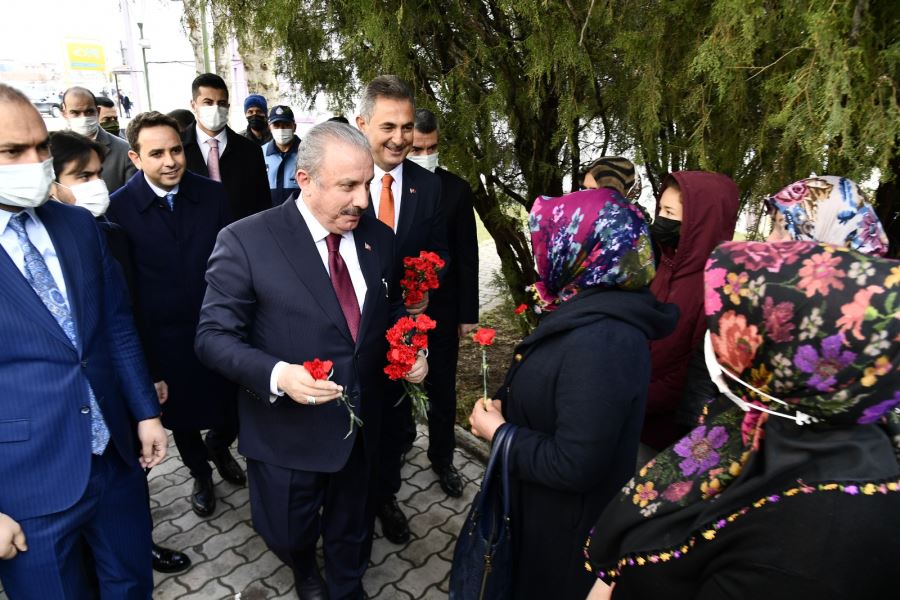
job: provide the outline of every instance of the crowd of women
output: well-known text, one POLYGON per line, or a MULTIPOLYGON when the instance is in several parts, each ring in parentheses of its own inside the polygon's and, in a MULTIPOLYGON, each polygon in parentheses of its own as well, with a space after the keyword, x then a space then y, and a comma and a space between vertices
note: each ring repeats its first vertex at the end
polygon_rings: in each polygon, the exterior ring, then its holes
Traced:
POLYGON ((900 549, 900 464, 896 458, 900 365, 900 262, 884 258, 889 248, 883 227, 857 184, 843 177, 821 176, 797 181, 764 200, 774 226, 766 242, 732 242, 740 203, 738 187, 725 175, 701 171, 672 173, 664 180, 653 225, 634 201, 640 188, 632 163, 619 157, 599 159, 585 174, 585 191, 537 199, 528 218, 539 279, 533 287, 538 325, 518 346, 504 383, 491 402, 477 404, 469 418, 474 433, 490 441, 508 423, 518 427, 509 456, 512 485, 513 595, 515 599, 688 598, 891 598, 900 592, 900 572, 892 565, 900 549))

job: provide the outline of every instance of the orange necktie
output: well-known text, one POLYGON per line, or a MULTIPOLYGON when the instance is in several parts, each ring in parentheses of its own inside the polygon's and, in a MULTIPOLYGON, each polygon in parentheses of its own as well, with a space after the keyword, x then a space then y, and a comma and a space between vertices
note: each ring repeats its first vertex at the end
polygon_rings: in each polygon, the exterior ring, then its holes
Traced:
POLYGON ((394 199, 392 193, 391 186, 393 182, 393 177, 386 173, 382 179, 382 186, 379 206, 378 219, 394 230, 394 199))

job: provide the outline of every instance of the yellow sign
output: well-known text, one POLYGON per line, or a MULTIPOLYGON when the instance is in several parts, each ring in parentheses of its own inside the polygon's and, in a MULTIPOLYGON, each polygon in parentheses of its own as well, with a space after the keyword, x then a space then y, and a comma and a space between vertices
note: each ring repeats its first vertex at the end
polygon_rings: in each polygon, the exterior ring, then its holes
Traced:
POLYGON ((74 70, 84 70, 106 72, 104 51, 102 45, 96 43, 78 42, 66 42, 66 47, 69 69, 74 70))

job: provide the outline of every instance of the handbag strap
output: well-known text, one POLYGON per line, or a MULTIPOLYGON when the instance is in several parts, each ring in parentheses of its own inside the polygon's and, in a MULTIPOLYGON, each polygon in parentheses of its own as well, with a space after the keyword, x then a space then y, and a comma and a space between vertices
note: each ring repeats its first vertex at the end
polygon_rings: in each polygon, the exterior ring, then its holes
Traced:
POLYGON ((479 499, 478 511, 482 511, 488 498, 487 490, 494 478, 494 472, 503 461, 503 451, 505 447, 505 442, 508 432, 508 428, 502 425, 496 433, 492 442, 491 450, 488 461, 481 484, 481 489, 482 493, 479 499))
POLYGON ((509 473, 510 469, 509 460, 509 455, 518 427, 515 425, 508 423, 501 427, 502 432, 505 434, 502 440, 502 462, 500 467, 502 470, 502 491, 503 513, 504 518, 508 518, 510 513, 510 498, 511 494, 509 486, 509 473))

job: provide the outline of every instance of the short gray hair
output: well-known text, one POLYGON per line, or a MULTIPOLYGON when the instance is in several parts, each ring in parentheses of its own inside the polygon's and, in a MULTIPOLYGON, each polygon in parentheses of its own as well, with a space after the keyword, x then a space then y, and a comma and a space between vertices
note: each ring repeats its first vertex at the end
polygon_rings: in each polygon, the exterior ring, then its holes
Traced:
POLYGON ((367 138, 357 129, 343 123, 331 121, 326 121, 315 126, 307 132, 298 147, 296 165, 297 171, 305 171, 311 178, 316 179, 326 150, 330 143, 343 144, 356 148, 370 155, 371 151, 367 138))
POLYGON ((360 115, 367 122, 371 119, 377 99, 381 97, 397 100, 405 100, 410 102, 415 110, 415 96, 411 87, 395 75, 381 75, 372 80, 365 89, 360 107, 360 115))

